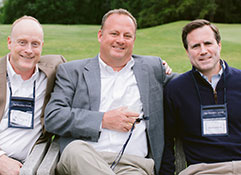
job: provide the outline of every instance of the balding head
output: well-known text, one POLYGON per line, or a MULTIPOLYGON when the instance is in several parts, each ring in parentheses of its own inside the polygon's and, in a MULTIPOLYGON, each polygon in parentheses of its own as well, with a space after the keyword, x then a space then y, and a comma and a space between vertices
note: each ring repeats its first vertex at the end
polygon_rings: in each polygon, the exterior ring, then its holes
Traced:
POLYGON ((20 29, 23 28, 26 30, 26 29, 38 31, 40 32, 42 36, 42 41, 44 37, 43 29, 41 25, 37 19, 33 17, 29 16, 24 16, 18 19, 12 24, 11 32, 11 36, 12 38, 15 33, 17 28, 17 31, 20 27, 20 29))

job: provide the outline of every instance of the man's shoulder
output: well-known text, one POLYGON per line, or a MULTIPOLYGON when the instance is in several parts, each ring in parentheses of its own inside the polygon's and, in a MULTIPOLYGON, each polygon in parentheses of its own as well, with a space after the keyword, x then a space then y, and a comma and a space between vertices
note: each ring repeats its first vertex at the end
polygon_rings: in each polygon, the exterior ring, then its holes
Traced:
POLYGON ((73 60, 60 65, 59 65, 58 69, 60 70, 64 70, 70 72, 72 74, 74 72, 79 74, 80 73, 85 71, 86 70, 90 70, 94 71, 98 70, 98 61, 97 57, 93 57, 95 58, 88 58, 77 60, 73 60))
POLYGON ((132 55, 132 56, 136 63, 140 63, 140 64, 148 67, 152 69, 157 70, 157 72, 159 72, 162 70, 159 70, 165 68, 163 67, 161 58, 156 56, 144 55, 132 55))
POLYGON ((4 56, 0 58, 0 62, 6 62, 7 58, 7 55, 4 56))
POLYGON ((39 63, 42 64, 52 64, 54 65, 66 62, 66 59, 61 55, 44 55, 40 57, 40 59, 39 63))
POLYGON ((155 61, 159 60, 160 62, 161 58, 157 56, 143 55, 137 55, 133 54, 132 57, 135 59, 137 59, 149 62, 153 60, 154 61, 155 61))
POLYGON ((241 75, 241 70, 233 67, 229 67, 229 72, 232 74, 240 77, 241 75))
POLYGON ((77 67, 81 68, 79 67, 84 67, 89 64, 91 64, 95 62, 96 64, 97 60, 95 56, 94 58, 87 58, 76 60, 72 60, 68 62, 63 64, 62 66, 69 67, 77 67))
POLYGON ((7 54, 6 56, 0 58, 0 63, 6 63, 7 58, 7 54))
POLYGON ((185 89, 185 87, 189 82, 191 79, 191 71, 187 71, 187 72, 181 74, 175 78, 170 81, 167 85, 168 88, 174 87, 175 90, 177 86, 179 89, 182 85, 185 89))
POLYGON ((7 63, 7 56, 3 56, 5 57, 0 58, 0 74, 6 74, 7 66, 6 67, 7 63))

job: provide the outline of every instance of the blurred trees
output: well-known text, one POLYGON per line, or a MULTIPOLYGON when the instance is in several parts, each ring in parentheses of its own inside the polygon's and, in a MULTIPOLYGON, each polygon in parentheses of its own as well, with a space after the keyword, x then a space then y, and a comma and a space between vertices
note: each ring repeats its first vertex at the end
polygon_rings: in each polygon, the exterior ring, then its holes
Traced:
POLYGON ((41 23, 70 24, 97 24, 101 21, 103 13, 109 10, 109 5, 102 0, 5 0, 4 5, 1 10, 1 18, 2 23, 11 23, 18 18, 24 15, 28 15, 36 17, 41 23))
POLYGON ((108 10, 116 8, 124 8, 131 12, 136 17, 139 28, 149 27, 178 20, 191 20, 199 18, 207 19, 213 22, 234 23, 241 23, 241 0, 4 0, 4 5, 0 10, 0 21, 3 23, 11 23, 16 19, 24 15, 30 15, 36 17, 41 23, 70 24, 100 24, 102 17, 108 10))

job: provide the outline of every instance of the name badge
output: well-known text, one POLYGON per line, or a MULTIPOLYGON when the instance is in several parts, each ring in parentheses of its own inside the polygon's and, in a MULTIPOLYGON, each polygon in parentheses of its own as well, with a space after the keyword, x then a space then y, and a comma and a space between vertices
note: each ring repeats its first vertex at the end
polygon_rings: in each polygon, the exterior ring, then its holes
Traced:
POLYGON ((20 126, 24 127, 31 128, 32 122, 32 113, 24 112, 16 110, 12 110, 10 116, 10 125, 13 126, 20 126))
POLYGON ((34 113, 34 100, 33 98, 15 97, 10 97, 9 114, 8 126, 14 128, 20 128, 29 129, 33 129, 34 113))
POLYGON ((228 130, 227 113, 227 109, 226 104, 222 105, 211 105, 201 106, 202 131, 202 135, 205 136, 223 136, 228 135, 228 130))

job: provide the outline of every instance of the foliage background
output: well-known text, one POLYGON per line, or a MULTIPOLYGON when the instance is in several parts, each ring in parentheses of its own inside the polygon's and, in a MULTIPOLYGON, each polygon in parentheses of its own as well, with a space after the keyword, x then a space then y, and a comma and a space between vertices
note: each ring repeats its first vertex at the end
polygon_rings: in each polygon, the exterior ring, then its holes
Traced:
POLYGON ((35 17, 43 24, 95 24, 100 25, 102 16, 109 10, 116 8, 124 8, 131 12, 136 18, 138 23, 138 27, 141 28, 149 27, 176 21, 181 20, 191 20, 199 18, 204 18, 213 22, 224 23, 241 23, 241 0, 4 0, 4 5, 0 10, 0 23, 9 24, 18 18, 24 15, 30 15, 35 17))

